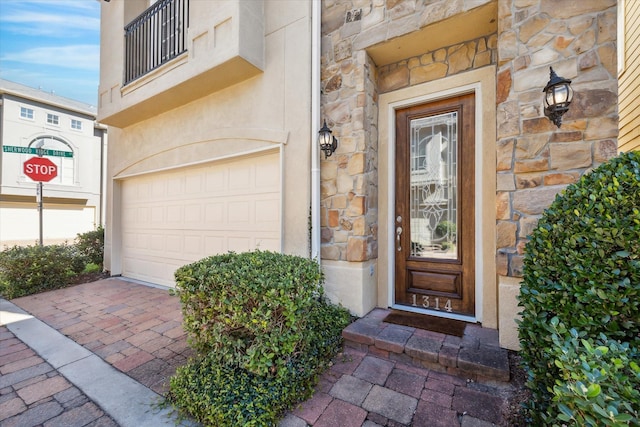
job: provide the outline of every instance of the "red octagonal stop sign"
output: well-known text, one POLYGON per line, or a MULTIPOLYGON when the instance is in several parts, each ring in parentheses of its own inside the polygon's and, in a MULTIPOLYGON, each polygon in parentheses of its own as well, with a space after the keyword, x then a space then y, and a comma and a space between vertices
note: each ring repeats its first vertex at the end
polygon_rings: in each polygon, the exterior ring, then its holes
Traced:
POLYGON ((41 157, 33 157, 23 163, 23 173, 35 181, 44 182, 48 182, 57 176, 57 166, 52 161, 47 158, 41 157))

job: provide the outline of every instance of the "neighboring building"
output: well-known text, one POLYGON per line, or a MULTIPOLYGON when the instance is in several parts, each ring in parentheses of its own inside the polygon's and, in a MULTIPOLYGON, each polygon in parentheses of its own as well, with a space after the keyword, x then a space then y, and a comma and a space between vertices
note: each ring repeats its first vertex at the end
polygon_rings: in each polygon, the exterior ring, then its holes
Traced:
POLYGON ((618 0, 618 19, 619 29, 618 36, 619 40, 618 53, 619 101, 620 118, 619 151, 625 151, 640 150, 640 29, 640 2, 632 0, 618 0))
POLYGON ((493 0, 417 2, 413 0, 359 1, 267 1, 233 0, 210 2, 175 0, 125 2, 115 0, 102 5, 102 47, 99 119, 110 127, 106 264, 112 273, 172 286, 174 268, 205 256, 230 250, 271 249, 320 258, 325 273, 327 294, 361 316, 378 305, 477 323, 499 330, 503 347, 518 348, 515 321, 524 250, 528 235, 556 194, 591 168, 617 154, 616 0, 493 0), (559 75, 573 80, 574 100, 560 130, 543 115, 543 92, 551 65, 559 75), (324 119, 338 139, 337 151, 329 158, 318 153, 317 132, 324 119))
POLYGON ((39 241, 40 225, 36 193, 38 184, 24 174, 23 163, 33 157, 37 157, 37 148, 45 149, 45 156, 57 166, 57 176, 43 185, 43 244, 72 242, 79 233, 92 230, 103 223, 103 162, 106 151, 106 127, 97 124, 95 107, 20 84, 0 79, 0 199, 0 250, 6 246, 35 244, 39 241))

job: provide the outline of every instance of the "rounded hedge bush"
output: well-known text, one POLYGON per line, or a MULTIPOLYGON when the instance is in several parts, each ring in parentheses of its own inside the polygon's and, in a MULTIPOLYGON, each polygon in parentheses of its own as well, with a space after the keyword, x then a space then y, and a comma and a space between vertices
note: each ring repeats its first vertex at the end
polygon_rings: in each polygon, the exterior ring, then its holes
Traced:
POLYGON ((547 406, 556 380, 562 376, 554 361, 554 334, 568 335, 571 330, 577 331, 581 337, 599 339, 601 334, 609 339, 637 348, 640 341, 640 152, 633 152, 618 156, 587 174, 557 197, 541 218, 525 249, 524 276, 519 298, 523 310, 519 328, 522 358, 530 374, 529 386, 534 394, 532 413, 543 413, 547 406))
POLYGON ((176 292, 182 303, 183 325, 189 336, 190 343, 197 351, 197 356, 186 365, 179 368, 170 383, 169 401, 180 410, 206 426, 257 426, 274 425, 282 412, 311 394, 319 374, 327 366, 342 344, 341 331, 350 321, 349 311, 325 301, 322 284, 323 276, 318 264, 313 260, 266 251, 256 251, 213 256, 182 267, 176 271, 176 292))
POLYGON ((312 351, 317 344, 314 331, 310 327, 317 316, 310 315, 326 305, 323 299, 322 274, 319 266, 315 261, 295 256, 265 251, 231 253, 213 256, 182 267, 176 271, 176 293, 181 299, 184 320, 183 325, 190 338, 191 345, 202 354, 215 353, 221 363, 229 363, 258 375, 275 374, 291 360, 295 355, 312 351))

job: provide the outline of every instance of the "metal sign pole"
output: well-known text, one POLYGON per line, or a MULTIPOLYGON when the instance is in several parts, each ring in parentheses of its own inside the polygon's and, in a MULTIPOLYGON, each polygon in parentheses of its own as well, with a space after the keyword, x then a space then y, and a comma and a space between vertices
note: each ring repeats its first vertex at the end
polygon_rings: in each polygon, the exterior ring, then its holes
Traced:
POLYGON ((37 192, 36 196, 38 205, 39 219, 39 244, 42 248, 43 244, 43 182, 39 182, 37 188, 37 192))
MULTIPOLYGON (((37 197, 39 218, 39 244, 41 248, 43 245, 43 181, 38 181, 37 197)), ((44 153, 43 147, 43 141, 41 141, 36 145, 37 153, 38 157, 42 158, 44 153)))

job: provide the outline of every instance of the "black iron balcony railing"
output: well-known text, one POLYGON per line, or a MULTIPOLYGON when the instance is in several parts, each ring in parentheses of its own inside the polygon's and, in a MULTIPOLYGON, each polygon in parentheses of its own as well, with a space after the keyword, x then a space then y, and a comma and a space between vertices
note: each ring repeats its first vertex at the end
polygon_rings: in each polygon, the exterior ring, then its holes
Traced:
POLYGON ((125 52, 124 85, 128 84, 181 54, 187 50, 187 36, 189 0, 159 0, 125 27, 125 52))

